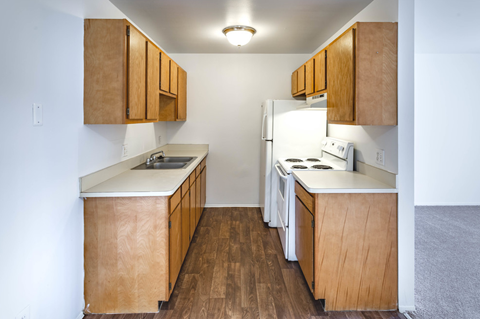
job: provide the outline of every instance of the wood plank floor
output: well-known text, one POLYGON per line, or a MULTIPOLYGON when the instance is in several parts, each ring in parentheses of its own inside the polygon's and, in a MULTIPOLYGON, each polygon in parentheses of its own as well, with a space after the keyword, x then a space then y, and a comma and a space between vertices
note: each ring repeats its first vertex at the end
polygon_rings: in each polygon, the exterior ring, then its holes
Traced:
POLYGON ((337 319, 341 318, 350 319, 405 319, 399 312, 325 312, 320 301, 314 301, 297 262, 287 262, 284 257, 277 230, 265 226, 259 208, 207 208, 200 221, 169 303, 164 303, 159 313, 145 314, 87 315, 86 319, 159 319, 168 318, 245 319, 268 318, 288 319, 293 318, 318 319, 328 317, 337 319))

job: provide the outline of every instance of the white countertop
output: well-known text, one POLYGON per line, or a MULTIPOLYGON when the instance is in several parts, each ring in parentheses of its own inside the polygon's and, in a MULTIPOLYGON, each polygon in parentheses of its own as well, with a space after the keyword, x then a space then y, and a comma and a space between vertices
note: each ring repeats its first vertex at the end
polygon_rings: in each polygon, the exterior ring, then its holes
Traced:
POLYGON ((396 188, 361 173, 353 171, 293 171, 294 178, 310 193, 398 193, 396 188))
POLYGON ((153 196, 170 196, 177 190, 198 165, 208 154, 208 150, 168 150, 165 156, 189 156, 198 157, 188 167, 183 169, 161 170, 128 170, 97 185, 85 190, 80 193, 80 197, 130 197, 153 196))

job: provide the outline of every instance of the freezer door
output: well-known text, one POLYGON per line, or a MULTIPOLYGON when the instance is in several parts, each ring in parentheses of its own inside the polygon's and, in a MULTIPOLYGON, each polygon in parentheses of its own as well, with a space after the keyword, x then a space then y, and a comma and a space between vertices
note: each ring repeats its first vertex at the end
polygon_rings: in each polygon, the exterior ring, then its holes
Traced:
POLYGON ((271 207, 270 203, 271 201, 271 181, 272 165, 273 165, 272 161, 273 143, 270 141, 261 141, 261 165, 260 188, 260 207, 264 221, 265 222, 270 222, 271 216, 270 217, 271 207))
POLYGON ((273 139, 273 100, 266 100, 266 101, 262 103, 262 114, 261 139, 265 141, 265 140, 270 141, 273 139))

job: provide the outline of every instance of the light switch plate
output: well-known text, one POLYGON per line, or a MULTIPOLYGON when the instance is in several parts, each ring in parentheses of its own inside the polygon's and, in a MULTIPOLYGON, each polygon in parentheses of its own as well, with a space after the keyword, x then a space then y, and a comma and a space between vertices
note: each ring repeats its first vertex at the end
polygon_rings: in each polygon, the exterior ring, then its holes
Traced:
POLYGON ((42 126, 43 124, 43 108, 41 104, 34 103, 32 107, 33 117, 33 126, 42 126))
POLYGON ((123 144, 122 147, 122 157, 127 157, 128 155, 128 144, 123 144))
POLYGON ((381 149, 377 149, 376 152, 376 164, 384 166, 385 164, 385 151, 381 149))

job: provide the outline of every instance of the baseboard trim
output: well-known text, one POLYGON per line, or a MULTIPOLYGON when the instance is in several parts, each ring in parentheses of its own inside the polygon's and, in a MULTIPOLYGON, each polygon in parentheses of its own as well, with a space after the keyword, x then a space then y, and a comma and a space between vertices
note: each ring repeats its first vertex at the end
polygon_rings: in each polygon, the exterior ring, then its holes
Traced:
POLYGON ((250 207, 257 208, 261 206, 258 204, 206 204, 205 207, 208 208, 219 208, 226 207, 224 208, 241 207, 250 207))
POLYGON ((408 311, 413 311, 411 312, 415 311, 415 306, 399 306, 399 312, 404 313, 408 311))
POLYGON ((422 206, 480 206, 480 202, 461 202, 457 203, 447 202, 427 202, 425 203, 415 203, 415 207, 422 206))
POLYGON ((82 312, 74 319, 80 319, 84 318, 84 313, 82 312))

